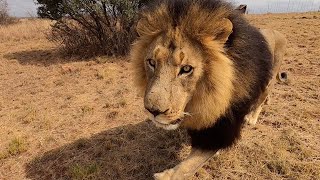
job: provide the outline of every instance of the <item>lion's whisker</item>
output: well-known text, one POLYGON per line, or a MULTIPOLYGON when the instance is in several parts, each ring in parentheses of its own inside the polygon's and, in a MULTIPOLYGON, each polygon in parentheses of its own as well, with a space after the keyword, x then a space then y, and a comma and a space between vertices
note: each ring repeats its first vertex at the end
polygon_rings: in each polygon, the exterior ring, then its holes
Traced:
POLYGON ((185 116, 190 116, 191 118, 192 114, 188 112, 186 112, 181 113, 185 116))

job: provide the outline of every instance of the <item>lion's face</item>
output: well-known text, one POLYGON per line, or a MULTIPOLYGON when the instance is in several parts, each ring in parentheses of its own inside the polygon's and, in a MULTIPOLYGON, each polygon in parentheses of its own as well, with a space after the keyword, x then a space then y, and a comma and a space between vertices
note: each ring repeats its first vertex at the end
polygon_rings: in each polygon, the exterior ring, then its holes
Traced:
POLYGON ((185 110, 186 106, 191 98, 196 88, 197 83, 203 74, 202 59, 202 55, 198 52, 196 48, 186 41, 180 42, 180 43, 165 37, 166 36, 161 36, 154 41, 147 51, 144 63, 147 81, 147 85, 144 100, 144 107, 148 110, 150 117, 156 125, 166 129, 176 129, 188 113, 185 110))
POLYGON ((224 45, 232 31, 233 26, 230 20, 225 17, 227 13, 223 9, 217 13, 199 15, 199 8, 191 8, 189 13, 175 25, 170 16, 166 7, 161 7, 156 11, 145 12, 137 25, 137 30, 139 37, 131 49, 131 57, 133 64, 136 85, 144 92, 144 105, 147 110, 151 120, 157 125, 166 129, 177 129, 180 125, 189 129, 201 129, 209 127, 228 109, 233 95, 233 88, 234 72, 233 63, 226 54, 224 50, 224 45), (191 16, 194 14, 198 16, 191 16))

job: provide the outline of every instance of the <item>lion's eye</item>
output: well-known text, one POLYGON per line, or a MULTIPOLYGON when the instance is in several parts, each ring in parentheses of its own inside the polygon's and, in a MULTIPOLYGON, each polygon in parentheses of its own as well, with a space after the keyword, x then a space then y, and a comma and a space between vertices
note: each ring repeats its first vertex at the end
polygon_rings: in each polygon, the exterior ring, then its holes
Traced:
POLYGON ((179 73, 180 75, 183 74, 188 74, 192 72, 193 71, 193 67, 189 65, 186 65, 182 67, 179 73))
POLYGON ((152 59, 148 59, 147 61, 150 66, 154 68, 155 68, 156 64, 156 61, 152 59))

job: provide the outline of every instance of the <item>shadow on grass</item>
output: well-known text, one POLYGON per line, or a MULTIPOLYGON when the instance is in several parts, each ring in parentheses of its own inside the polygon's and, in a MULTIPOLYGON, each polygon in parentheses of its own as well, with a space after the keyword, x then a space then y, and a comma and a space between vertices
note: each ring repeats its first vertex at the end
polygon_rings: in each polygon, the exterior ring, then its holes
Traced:
POLYGON ((20 64, 25 65, 40 65, 47 66, 53 64, 69 61, 73 61, 70 59, 63 58, 63 57, 57 50, 53 49, 48 49, 46 50, 32 50, 16 52, 4 55, 4 58, 11 60, 17 60, 20 64))
POLYGON ((20 64, 25 65, 35 65, 48 66, 54 64, 71 62, 82 61, 87 61, 95 57, 91 57, 77 56, 75 55, 71 56, 58 50, 59 49, 47 49, 45 50, 31 50, 16 52, 4 55, 4 59, 5 58, 9 60, 17 60, 20 64))
POLYGON ((35 158, 26 167, 26 173, 28 178, 37 180, 48 179, 130 179, 134 180, 143 179, 152 179, 152 174, 175 166, 180 160, 177 155, 183 144, 188 143, 186 132, 181 130, 175 131, 167 131, 156 128, 152 123, 147 121, 134 125, 130 125, 114 128, 93 136, 88 139, 80 139, 72 143, 45 153, 43 156, 35 158))

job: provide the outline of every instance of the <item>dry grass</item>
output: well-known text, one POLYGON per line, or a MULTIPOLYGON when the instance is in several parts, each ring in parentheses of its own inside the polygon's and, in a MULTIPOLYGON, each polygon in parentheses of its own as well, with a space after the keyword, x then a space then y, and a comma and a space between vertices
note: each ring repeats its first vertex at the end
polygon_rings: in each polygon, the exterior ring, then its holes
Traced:
POLYGON ((19 138, 14 138, 9 144, 8 153, 11 155, 17 155, 22 153, 26 151, 27 150, 26 148, 26 144, 23 139, 19 138))
MULTIPOLYGON (((0 29, 0 137, 0 179, 141 179, 150 179, 153 173, 172 167, 187 155, 190 150, 186 133, 182 130, 169 132, 155 128, 153 124, 145 121, 142 98, 137 95, 132 83, 130 64, 126 59, 116 59, 100 57, 86 61, 62 59, 55 51, 54 46, 44 38, 50 21, 37 21, 20 22, 0 29)), ((276 29, 288 36, 289 42, 283 69, 290 73, 290 84, 276 84, 272 94, 271 105, 266 106, 256 126, 246 126, 243 131, 241 140, 236 145, 205 165, 192 179, 320 179, 320 113, 319 108, 320 60, 320 13, 305 13, 304 14, 254 15, 248 16, 249 20, 259 27, 276 29)))
POLYGON ((8 145, 3 152, 0 152, 0 160, 12 157, 13 156, 17 156, 27 151, 27 144, 24 139, 19 137, 16 137, 10 141, 8 145))
POLYGON ((47 33, 49 32, 50 26, 52 22, 48 20, 30 19, 20 19, 19 22, 11 24, 4 26, 0 26, 0 34, 1 34, 0 38, 0 42, 11 41, 18 41, 35 40, 44 39, 47 33))
POLYGON ((80 180, 94 178, 95 174, 99 172, 99 166, 97 164, 93 164, 83 165, 75 164, 70 168, 69 173, 71 174, 71 178, 75 180, 80 180))

